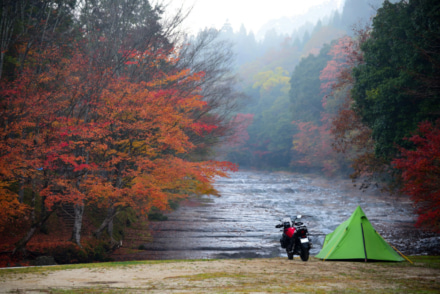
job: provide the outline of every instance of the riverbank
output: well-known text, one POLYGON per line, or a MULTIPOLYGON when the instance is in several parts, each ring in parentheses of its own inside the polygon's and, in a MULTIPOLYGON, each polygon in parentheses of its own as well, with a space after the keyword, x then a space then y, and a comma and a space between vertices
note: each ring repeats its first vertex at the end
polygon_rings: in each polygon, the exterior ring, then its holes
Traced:
POLYGON ((303 262, 297 258, 291 262, 287 258, 223 260, 194 260, 154 261, 90 264, 29 268, 5 269, 0 270, 0 293, 7 293, 86 293, 250 293, 291 293, 295 292, 310 293, 440 293, 440 257, 417 256, 411 258, 415 264, 405 263, 326 262, 313 258, 307 262, 303 262))

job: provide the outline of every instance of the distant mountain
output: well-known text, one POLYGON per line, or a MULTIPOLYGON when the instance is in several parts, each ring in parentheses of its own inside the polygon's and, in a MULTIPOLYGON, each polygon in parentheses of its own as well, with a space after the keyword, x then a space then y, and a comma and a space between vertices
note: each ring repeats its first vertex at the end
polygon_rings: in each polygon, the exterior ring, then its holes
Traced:
POLYGON ((278 34, 283 35, 291 35, 293 31, 294 31, 308 23, 314 25, 320 20, 325 22, 326 18, 328 21, 336 11, 341 12, 342 8, 341 1, 337 0, 329 0, 317 5, 312 7, 305 13, 300 15, 295 13, 295 11, 291 11, 293 16, 270 20, 260 28, 256 35, 256 39, 263 39, 267 31, 275 30, 278 34))

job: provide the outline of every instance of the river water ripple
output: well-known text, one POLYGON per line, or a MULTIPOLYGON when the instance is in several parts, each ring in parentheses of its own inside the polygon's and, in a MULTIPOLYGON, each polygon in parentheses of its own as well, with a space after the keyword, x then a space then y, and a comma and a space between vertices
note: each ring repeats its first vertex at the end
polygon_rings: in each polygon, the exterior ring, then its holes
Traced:
POLYGON ((316 255, 321 249, 325 235, 333 231, 339 224, 348 219, 357 206, 361 206, 371 223, 385 239, 405 254, 439 254, 440 236, 414 229, 415 215, 409 199, 393 197, 375 191, 361 192, 348 181, 343 180, 331 181, 299 174, 246 171, 232 173, 230 178, 219 178, 215 184, 222 197, 204 196, 202 200, 203 204, 198 206, 183 206, 168 215, 168 221, 153 222, 152 226, 154 241, 144 245, 145 250, 142 254, 142 259, 250 258, 286 256, 279 245, 281 233, 275 226, 280 218, 302 214, 304 223, 308 226, 313 245, 310 255, 316 255))

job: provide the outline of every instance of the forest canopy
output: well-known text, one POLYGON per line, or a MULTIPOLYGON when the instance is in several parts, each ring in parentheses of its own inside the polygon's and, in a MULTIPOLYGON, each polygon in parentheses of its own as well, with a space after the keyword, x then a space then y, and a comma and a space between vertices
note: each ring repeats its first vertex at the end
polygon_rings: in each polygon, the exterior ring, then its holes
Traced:
POLYGON ((249 102, 242 110, 243 115, 253 116, 252 123, 247 127, 246 140, 228 151, 228 159, 243 166, 270 169, 282 169, 299 172, 316 172, 331 176, 348 176, 361 182, 361 188, 366 188, 374 184, 411 195, 420 216, 418 224, 439 231, 440 212, 438 186, 440 174, 435 142, 440 116, 439 85, 440 45, 440 4, 433 0, 381 1, 374 2, 346 0, 341 14, 335 13, 331 18, 318 22, 312 29, 305 26, 288 36, 278 36, 278 45, 267 49, 261 56, 240 66, 239 71, 244 80, 243 91, 250 97, 249 102), (361 23, 356 21, 367 16, 367 11, 372 13, 371 22, 361 23), (284 85, 285 78, 289 78, 287 98, 284 85), (435 150, 427 152, 428 145, 435 150))

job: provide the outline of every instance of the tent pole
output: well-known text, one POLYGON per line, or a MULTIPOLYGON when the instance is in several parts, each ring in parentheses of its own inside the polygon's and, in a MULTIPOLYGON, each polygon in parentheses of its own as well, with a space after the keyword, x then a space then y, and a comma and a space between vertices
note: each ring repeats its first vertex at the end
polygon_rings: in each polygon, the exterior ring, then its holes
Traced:
POLYGON ((363 226, 362 222, 361 221, 361 226, 363 241, 364 250, 365 258, 365 262, 367 262, 367 253, 365 244, 365 240, 363 226))

